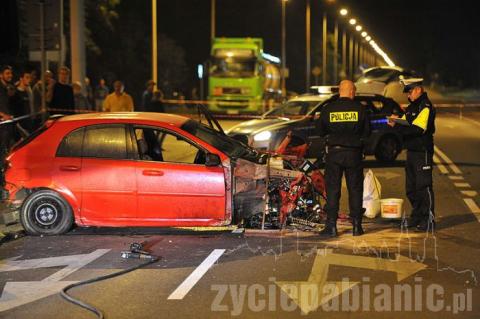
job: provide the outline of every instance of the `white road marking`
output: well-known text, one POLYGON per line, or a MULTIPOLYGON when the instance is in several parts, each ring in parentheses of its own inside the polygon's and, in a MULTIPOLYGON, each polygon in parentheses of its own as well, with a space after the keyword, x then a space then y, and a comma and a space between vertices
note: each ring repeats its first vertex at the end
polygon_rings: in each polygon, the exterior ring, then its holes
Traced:
POLYGON ((462 174, 461 170, 453 163, 451 159, 436 146, 435 147, 435 151, 448 165, 452 171, 456 174, 462 174))
POLYGON ((477 191, 469 190, 462 190, 461 192, 462 194, 470 197, 474 197, 478 195, 477 191))
POLYGON ((11 271, 66 266, 60 270, 40 281, 7 282, 4 287, 0 299, 0 312, 8 310, 40 299, 57 293, 65 287, 77 281, 63 281, 61 280, 110 251, 110 249, 99 249, 89 254, 84 254, 64 256, 22 260, 18 260, 18 257, 3 260, 0 265, 0 272, 9 272, 11 271))
POLYGON ((434 162, 442 174, 449 174, 449 172, 445 166, 444 166, 436 155, 433 155, 433 158, 434 162))
POLYGON ((451 176, 447 176, 452 180, 464 180, 464 177, 463 176, 453 175, 449 175, 451 176))
POLYGON ((467 206, 468 206, 472 213, 474 213, 475 216, 480 223, 480 209, 474 200, 470 198, 464 198, 464 200, 467 206))
POLYGON ((276 281, 276 283, 299 307, 303 314, 307 314, 337 296, 359 284, 359 282, 344 281, 338 282, 328 281, 328 277, 330 265, 368 269, 375 271, 387 271, 396 273, 397 281, 399 282, 427 268, 427 265, 398 254, 396 260, 392 260, 373 257, 340 254, 334 253, 332 249, 318 249, 308 281, 276 281), (301 288, 314 285, 318 288, 318 292, 312 296, 308 293, 299 293, 307 290, 301 288), (325 297, 325 284, 334 285, 338 288, 325 297))
POLYGON ((463 182, 455 182, 454 185, 459 188, 469 188, 471 187, 469 183, 463 182))
POLYGON ((215 249, 183 282, 179 285, 175 291, 171 293, 167 300, 179 300, 183 299, 186 295, 195 285, 211 267, 222 255, 225 251, 225 249, 215 249))

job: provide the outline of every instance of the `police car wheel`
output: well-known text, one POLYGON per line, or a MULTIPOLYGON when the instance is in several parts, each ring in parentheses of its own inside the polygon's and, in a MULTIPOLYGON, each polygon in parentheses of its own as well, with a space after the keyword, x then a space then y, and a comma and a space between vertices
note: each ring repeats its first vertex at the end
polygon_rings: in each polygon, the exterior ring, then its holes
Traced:
POLYGON ((376 147, 375 154, 376 159, 383 162, 393 162, 397 157, 400 152, 400 145, 397 139, 393 136, 385 136, 381 138, 376 147))
POLYGON ((63 197, 55 191, 49 190, 40 190, 33 193, 25 199, 20 211, 20 220, 26 232, 31 235, 56 235, 65 233, 72 227, 73 221, 73 213, 71 207, 63 197))

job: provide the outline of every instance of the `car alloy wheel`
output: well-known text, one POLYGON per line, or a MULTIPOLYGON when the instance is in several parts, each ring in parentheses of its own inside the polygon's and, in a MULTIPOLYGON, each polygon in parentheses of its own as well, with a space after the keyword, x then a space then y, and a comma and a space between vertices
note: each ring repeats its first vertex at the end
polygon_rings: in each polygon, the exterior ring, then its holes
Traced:
POLYGON ((20 219, 23 226, 27 233, 33 235, 57 235, 67 232, 71 227, 73 223, 73 216, 71 207, 65 199, 57 192, 50 190, 39 190, 27 197, 22 205, 20 212, 20 219))

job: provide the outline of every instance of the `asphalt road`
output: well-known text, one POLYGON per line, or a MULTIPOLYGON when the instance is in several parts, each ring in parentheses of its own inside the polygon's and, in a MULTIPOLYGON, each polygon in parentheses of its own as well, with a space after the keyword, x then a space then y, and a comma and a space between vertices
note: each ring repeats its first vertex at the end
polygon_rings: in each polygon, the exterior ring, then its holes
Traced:
MULTIPOLYGON (((360 318, 480 318, 480 295, 479 282, 480 212, 475 212, 480 202, 477 192, 480 188, 480 162, 479 113, 472 113, 459 119, 458 114, 440 113, 437 120, 436 155, 440 162, 434 170, 434 183, 438 229, 436 234, 400 231, 395 222, 379 218, 365 221, 366 235, 353 238, 349 224, 340 225, 341 235, 337 239, 321 240, 312 232, 289 229, 285 231, 248 231, 242 235, 229 232, 198 232, 166 229, 76 229, 65 236, 49 237, 25 237, 0 246, 0 287, 4 289, 0 299, 0 318, 96 318, 92 314, 63 300, 57 292, 66 284, 110 273, 139 264, 140 260, 121 260, 120 252, 127 249, 132 242, 147 242, 153 253, 162 257, 157 263, 116 278, 72 289, 70 294, 101 309, 107 318, 295 318, 299 317, 360 318)), ((404 198, 403 153, 392 167, 382 167, 370 157, 366 162, 367 168, 372 168, 382 184, 382 197, 404 198)), ((340 210, 347 211, 346 190, 340 210)))

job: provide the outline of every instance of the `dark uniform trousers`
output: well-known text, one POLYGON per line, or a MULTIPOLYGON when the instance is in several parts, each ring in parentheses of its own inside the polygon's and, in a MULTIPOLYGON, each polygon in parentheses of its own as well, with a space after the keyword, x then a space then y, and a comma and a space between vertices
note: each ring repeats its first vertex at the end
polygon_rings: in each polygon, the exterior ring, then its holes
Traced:
POLYGON ((363 208, 363 181, 364 177, 363 172, 362 152, 361 149, 347 148, 329 148, 326 158, 325 169, 325 178, 327 198, 325 209, 329 221, 333 222, 337 220, 339 208, 339 201, 341 194, 341 184, 343 173, 345 174, 349 198, 350 217, 354 219, 362 217, 365 210, 363 208))
POLYGON ((432 166, 433 153, 426 151, 407 151, 406 172, 406 190, 407 196, 411 204, 412 208, 411 218, 417 221, 427 220, 431 217, 433 220, 434 204, 434 198, 432 178, 432 166))

